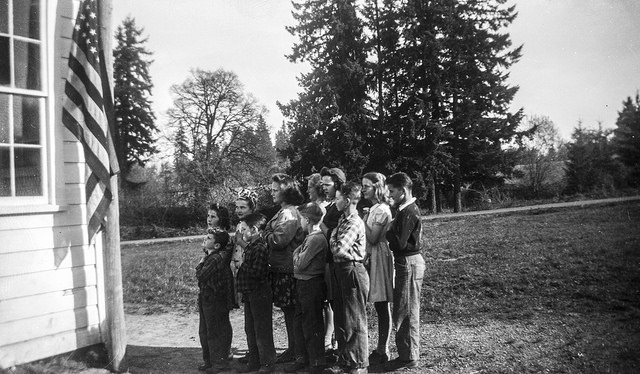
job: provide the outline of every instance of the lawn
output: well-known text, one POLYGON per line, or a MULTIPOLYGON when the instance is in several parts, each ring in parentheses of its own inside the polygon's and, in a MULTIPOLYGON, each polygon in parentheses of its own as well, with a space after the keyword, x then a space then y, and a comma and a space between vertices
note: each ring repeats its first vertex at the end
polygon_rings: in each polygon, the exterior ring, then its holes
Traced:
MULTIPOLYGON (((422 331, 421 372, 442 373, 537 373, 541 372, 584 373, 640 373, 640 202, 621 205, 551 210, 525 213, 428 220, 423 224, 423 251, 427 264, 422 293, 422 331)), ((127 312, 156 313, 172 309, 193 313, 196 287, 193 277, 193 268, 201 256, 200 241, 153 245, 129 246, 122 247, 124 294, 127 312)), ((374 328, 370 328, 372 342, 377 341, 374 328)), ((375 316, 369 322, 375 326, 375 316)))

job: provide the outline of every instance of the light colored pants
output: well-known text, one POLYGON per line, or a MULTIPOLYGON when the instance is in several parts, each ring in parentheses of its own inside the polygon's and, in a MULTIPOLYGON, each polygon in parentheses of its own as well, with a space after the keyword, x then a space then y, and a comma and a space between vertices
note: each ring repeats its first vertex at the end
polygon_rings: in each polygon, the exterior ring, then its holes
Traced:
POLYGON ((421 254, 404 257, 400 256, 396 256, 394 261, 395 273, 395 284, 393 298, 393 321, 396 332, 396 345, 400 360, 418 360, 420 352, 420 298, 421 290, 425 269, 425 262, 421 254))

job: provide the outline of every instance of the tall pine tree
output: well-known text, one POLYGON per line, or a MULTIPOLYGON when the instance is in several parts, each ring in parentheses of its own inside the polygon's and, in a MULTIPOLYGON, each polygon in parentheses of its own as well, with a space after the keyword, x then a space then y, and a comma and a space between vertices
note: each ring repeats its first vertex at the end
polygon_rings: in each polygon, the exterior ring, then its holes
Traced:
POLYGON ((516 18, 515 6, 504 8, 505 0, 471 0, 463 2, 452 0, 439 0, 444 18, 436 18, 441 36, 439 87, 441 105, 445 107, 446 144, 453 161, 453 175, 454 211, 461 211, 461 188, 463 183, 480 182, 484 185, 497 182, 495 178, 502 163, 503 151, 502 146, 518 135, 516 129, 522 118, 522 111, 511 113, 508 108, 519 87, 508 85, 508 70, 521 57, 521 47, 511 48, 512 44, 509 35, 503 31, 516 18))
POLYGON ((601 124, 597 130, 586 129, 579 123, 572 135, 572 141, 567 145, 568 151, 568 160, 566 165, 567 185, 565 192, 570 194, 598 192, 605 193, 614 189, 620 182, 620 165, 615 159, 613 146, 610 138, 611 130, 603 130, 601 124))
POLYGON ((358 14, 355 0, 312 0, 294 4, 294 17, 299 24, 286 29, 299 39, 288 58, 293 62, 308 62, 312 71, 299 77, 299 84, 303 90, 295 100, 279 106, 287 118, 291 146, 287 155, 291 162, 290 172, 295 175, 307 175, 313 168, 317 170, 324 165, 343 167, 349 175, 360 175, 368 160, 362 151, 369 125, 367 107, 366 61, 367 55, 362 24, 358 14))
POLYGON ((409 0, 405 2, 390 0, 369 0, 364 14, 373 39, 372 46, 374 57, 371 91, 376 97, 378 137, 384 155, 382 159, 371 158, 380 169, 402 169, 408 171, 422 185, 426 186, 451 185, 456 193, 456 210, 460 210, 460 192, 462 183, 477 181, 487 183, 498 174, 504 154, 501 146, 515 136, 521 113, 508 113, 508 107, 518 88, 507 85, 508 69, 520 57, 520 48, 511 49, 509 35, 502 32, 515 18, 515 8, 504 8, 504 1, 409 0))
POLYGON ((114 94, 116 126, 115 143, 116 152, 124 181, 134 164, 145 165, 151 155, 157 151, 154 145, 154 134, 158 131, 155 122, 155 116, 152 111, 150 98, 152 86, 149 68, 152 61, 147 59, 153 54, 145 48, 146 38, 142 38, 143 29, 136 27, 135 18, 127 17, 117 29, 116 33, 117 45, 114 51, 114 79, 115 85, 114 94))
POLYGON ((630 185, 634 187, 640 187, 640 94, 636 93, 634 101, 630 96, 623 103, 623 109, 619 112, 614 133, 613 143, 615 150, 621 161, 628 169, 628 176, 627 180, 630 185))
MULTIPOLYGON (((507 85, 508 69, 520 58, 520 48, 512 48, 509 36, 503 31, 515 18, 515 8, 505 6, 505 0, 430 0, 384 0, 348 1, 308 0, 294 5, 297 24, 288 30, 299 39, 290 57, 292 62, 307 61, 313 69, 299 79, 302 90, 297 99, 280 106, 286 117, 291 143, 288 154, 294 174, 305 174, 323 164, 344 166, 350 175, 369 169, 388 173, 405 170, 417 181, 417 188, 452 185, 459 195, 461 184, 474 181, 492 182, 505 163, 502 145, 517 135, 516 128, 522 116, 521 110, 510 114, 508 107, 518 88, 507 85)), ((423 191, 418 190, 418 197, 424 197, 423 191)))

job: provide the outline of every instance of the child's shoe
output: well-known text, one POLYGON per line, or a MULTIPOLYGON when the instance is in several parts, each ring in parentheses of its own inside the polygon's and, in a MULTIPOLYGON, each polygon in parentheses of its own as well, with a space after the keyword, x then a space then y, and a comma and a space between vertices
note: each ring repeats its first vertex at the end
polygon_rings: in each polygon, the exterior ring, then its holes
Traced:
POLYGON ((198 371, 205 371, 213 366, 209 363, 205 363, 203 364, 198 367, 198 371))

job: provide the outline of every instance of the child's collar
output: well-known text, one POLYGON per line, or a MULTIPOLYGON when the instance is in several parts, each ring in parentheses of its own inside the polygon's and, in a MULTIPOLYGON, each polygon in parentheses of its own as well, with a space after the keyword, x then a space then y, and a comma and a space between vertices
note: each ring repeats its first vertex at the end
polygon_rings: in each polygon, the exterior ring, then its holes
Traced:
POLYGON ((400 211, 402 210, 416 201, 416 198, 414 197, 409 198, 411 199, 406 199, 400 206, 399 204, 398 210, 400 211))

